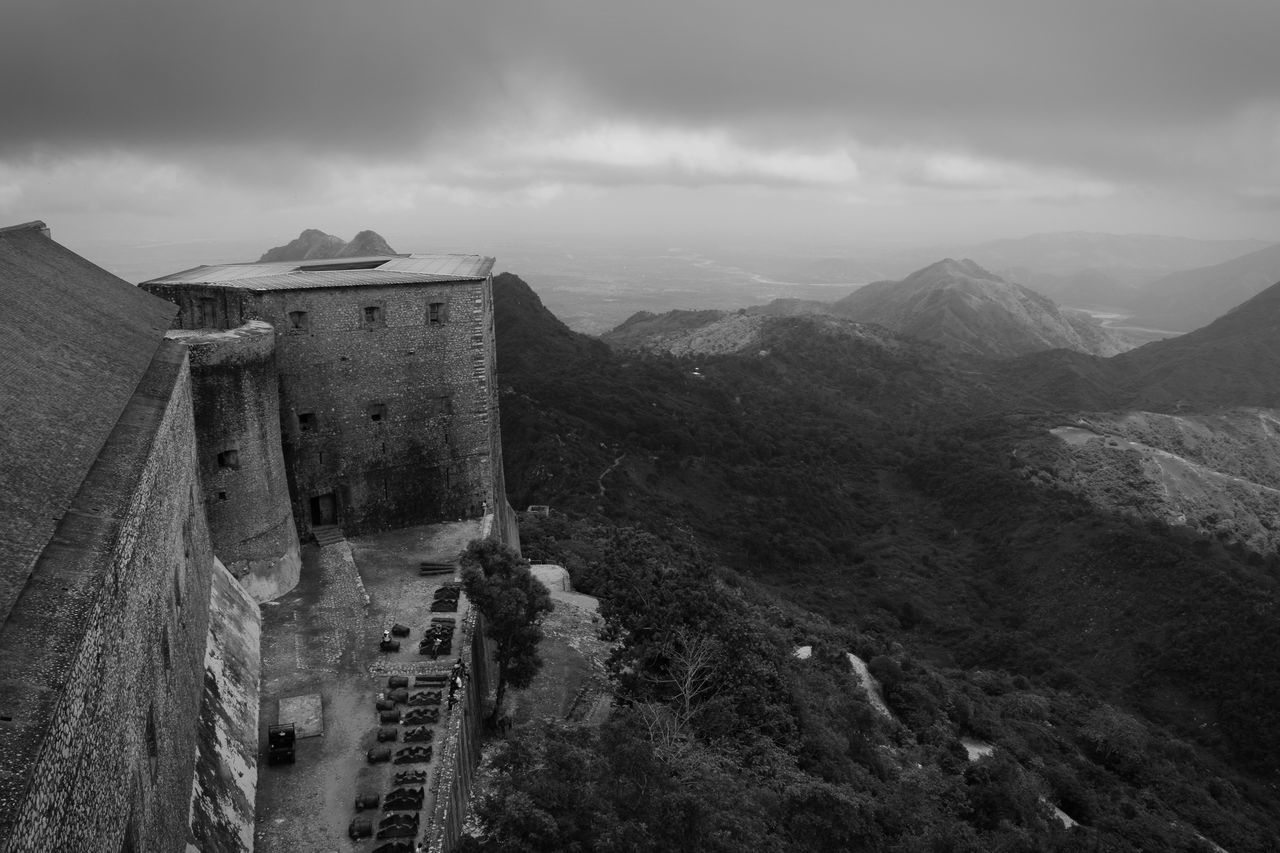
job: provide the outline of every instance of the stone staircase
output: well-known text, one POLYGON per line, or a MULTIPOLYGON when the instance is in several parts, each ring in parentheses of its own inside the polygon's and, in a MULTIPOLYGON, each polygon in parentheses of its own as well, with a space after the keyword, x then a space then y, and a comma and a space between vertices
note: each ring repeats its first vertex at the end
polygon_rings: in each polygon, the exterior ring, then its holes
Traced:
POLYGON ((341 530, 337 525, 332 526, 317 526, 312 528, 313 535, 318 545, 323 547, 343 542, 345 538, 341 530))

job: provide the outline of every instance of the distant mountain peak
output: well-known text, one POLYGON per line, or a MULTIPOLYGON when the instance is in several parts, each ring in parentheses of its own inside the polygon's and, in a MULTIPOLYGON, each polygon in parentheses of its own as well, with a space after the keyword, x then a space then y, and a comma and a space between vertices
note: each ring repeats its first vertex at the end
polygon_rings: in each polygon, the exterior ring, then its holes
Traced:
POLYGON ((286 244, 270 249, 259 258, 258 263, 293 261, 396 254, 383 238, 374 231, 366 230, 359 232, 349 243, 334 235, 313 228, 303 229, 298 237, 286 244))
POLYGON ((341 250, 340 257, 355 257, 385 255, 392 255, 396 254, 384 238, 376 232, 371 230, 362 230, 354 236, 350 242, 341 250))
POLYGON ((861 322, 879 324, 897 332, 936 343, 958 352, 999 357, 1017 356, 1045 349, 1064 348, 1097 355, 1113 355, 1125 349, 1123 344, 1089 317, 1062 311, 1052 300, 989 271, 972 260, 948 257, 909 275, 901 281, 881 281, 866 286, 832 305, 832 312, 861 322))
POLYGON ((956 259, 948 257, 916 272, 907 277, 906 281, 937 277, 941 275, 972 278, 996 282, 1006 282, 1003 278, 987 270, 971 259, 956 259))
POLYGON ((306 260, 336 257, 346 244, 342 239, 317 229, 309 228, 302 231, 298 237, 286 244, 270 249, 259 258, 259 263, 285 261, 306 260))

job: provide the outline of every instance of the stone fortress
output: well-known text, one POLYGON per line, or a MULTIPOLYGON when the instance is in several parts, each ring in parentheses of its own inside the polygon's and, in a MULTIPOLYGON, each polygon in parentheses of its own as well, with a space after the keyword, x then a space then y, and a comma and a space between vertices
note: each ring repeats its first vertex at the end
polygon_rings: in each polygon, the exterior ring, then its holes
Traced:
MULTIPOLYGON (((491 258, 454 255, 400 255, 204 266, 132 286, 55 243, 42 222, 0 229, 0 392, 4 398, 0 539, 0 851, 126 851, 244 849, 225 838, 228 820, 195 803, 217 802, 255 754, 234 756, 219 728, 238 711, 210 679, 238 655, 236 628, 258 620, 257 605, 287 593, 300 579, 302 542, 470 518, 515 548, 519 542, 503 483, 497 401, 491 258)), ((447 797, 466 802, 454 782, 447 797)), ((480 719, 472 707, 459 725, 480 719)))

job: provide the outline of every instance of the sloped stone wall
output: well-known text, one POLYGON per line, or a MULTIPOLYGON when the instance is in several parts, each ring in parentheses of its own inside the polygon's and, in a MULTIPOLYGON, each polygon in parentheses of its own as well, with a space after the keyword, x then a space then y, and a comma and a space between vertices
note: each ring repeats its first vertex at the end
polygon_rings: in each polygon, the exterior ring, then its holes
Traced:
POLYGON ((0 774, 5 784, 0 819, 0 849, 8 851, 117 851, 133 849, 180 850, 185 846, 198 711, 202 690, 212 555, 198 490, 191 394, 184 349, 166 341, 123 414, 0 635, 0 656, 6 663, 0 697, 5 719, 0 725, 0 774))

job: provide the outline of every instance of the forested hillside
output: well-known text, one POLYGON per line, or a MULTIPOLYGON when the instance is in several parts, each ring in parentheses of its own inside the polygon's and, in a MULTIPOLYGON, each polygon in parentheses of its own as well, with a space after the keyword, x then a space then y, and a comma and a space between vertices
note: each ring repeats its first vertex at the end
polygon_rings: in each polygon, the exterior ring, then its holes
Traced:
POLYGON ((1055 375, 1078 378, 1100 401, 1122 398, 1105 362, 1067 363, 1042 356, 1012 370, 908 341, 807 318, 771 318, 758 350, 692 360, 616 353, 559 325, 522 281, 506 274, 495 279, 506 472, 513 504, 551 504, 553 517, 521 525, 527 556, 565 564, 582 590, 601 596, 608 629, 621 643, 615 667, 622 706, 601 729, 525 726, 498 758, 499 781, 482 807, 490 849, 1127 850, 1208 850, 1206 838, 1232 852, 1280 847, 1280 807, 1272 783, 1280 763, 1280 620, 1273 558, 1237 541, 1122 510, 1139 488, 1108 467, 1110 504, 1071 478, 1087 468, 1051 430, 1074 421, 1054 408, 1055 375), (883 684, 890 717, 876 713, 845 654, 858 655, 883 684), (800 646, 814 647, 807 661, 791 655, 800 646), (1052 806, 1080 824, 1069 830, 1052 806))

